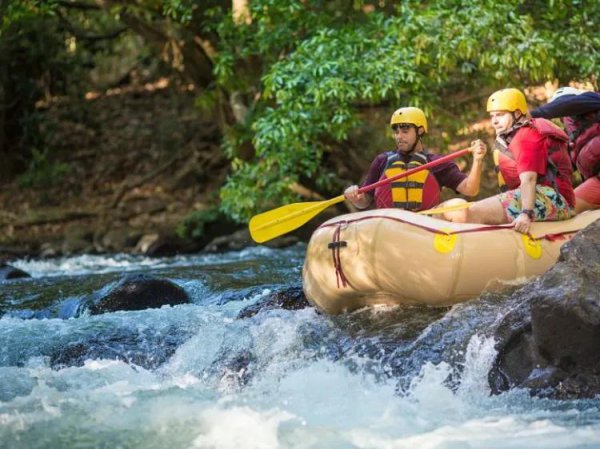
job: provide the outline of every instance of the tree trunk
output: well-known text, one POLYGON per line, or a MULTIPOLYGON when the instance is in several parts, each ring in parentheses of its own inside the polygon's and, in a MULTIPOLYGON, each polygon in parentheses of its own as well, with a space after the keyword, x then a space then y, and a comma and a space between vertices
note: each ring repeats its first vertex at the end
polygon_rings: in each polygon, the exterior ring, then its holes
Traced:
POLYGON ((249 0, 232 0, 232 13, 235 24, 250 24, 252 20, 249 9, 249 0))
POLYGON ((193 37, 186 38, 181 42, 167 35, 160 29, 149 24, 130 14, 124 13, 121 16, 121 21, 129 27, 134 32, 140 35, 149 43, 158 48, 165 60, 173 67, 183 73, 184 77, 197 86, 203 88, 209 85, 214 79, 212 72, 213 65, 211 60, 202 47, 194 42, 193 37))

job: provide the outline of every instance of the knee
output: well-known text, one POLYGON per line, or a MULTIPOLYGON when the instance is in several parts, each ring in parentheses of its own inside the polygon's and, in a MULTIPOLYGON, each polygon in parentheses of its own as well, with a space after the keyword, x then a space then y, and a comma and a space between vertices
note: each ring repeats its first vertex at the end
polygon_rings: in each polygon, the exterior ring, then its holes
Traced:
POLYGON ((468 210, 464 209, 466 210, 462 210, 449 212, 444 213, 444 218, 445 220, 457 223, 467 223, 468 221, 468 210))
MULTIPOLYGON (((468 208, 452 211, 444 212, 443 217, 445 220, 457 223, 464 223, 468 222, 468 208)), ((455 199, 449 200, 442 204, 446 207, 456 206, 467 203, 467 201, 463 199, 457 198, 455 199)))
POLYGON ((590 203, 580 198, 576 198, 575 213, 575 215, 588 210, 592 210, 600 208, 600 205, 590 203))

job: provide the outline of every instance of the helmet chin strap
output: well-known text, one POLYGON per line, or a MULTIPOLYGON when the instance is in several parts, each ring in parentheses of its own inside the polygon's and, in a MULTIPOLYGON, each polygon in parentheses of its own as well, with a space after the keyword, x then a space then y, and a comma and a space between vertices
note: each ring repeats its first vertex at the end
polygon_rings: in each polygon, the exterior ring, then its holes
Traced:
POLYGON ((406 154, 412 154, 415 150, 417 146, 421 140, 422 135, 420 134, 419 133, 419 127, 415 126, 417 125, 412 125, 416 127, 415 128, 417 138, 416 138, 415 142, 410 149, 406 154))
POLYGON ((516 110, 512 112, 511 115, 513 119, 513 124, 512 122, 511 127, 515 125, 523 116, 524 118, 524 114, 523 114, 519 111, 516 110), (516 117, 517 112, 519 112, 520 116, 518 117, 516 117))

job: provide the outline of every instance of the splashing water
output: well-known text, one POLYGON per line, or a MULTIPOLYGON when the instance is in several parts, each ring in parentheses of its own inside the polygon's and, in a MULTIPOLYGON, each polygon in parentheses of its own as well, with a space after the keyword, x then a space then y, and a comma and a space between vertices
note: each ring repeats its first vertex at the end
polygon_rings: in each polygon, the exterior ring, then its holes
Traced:
POLYGON ((505 305, 500 299, 475 301, 446 310, 422 310, 418 308, 365 310, 341 317, 323 316, 311 308, 295 311, 267 309, 249 318, 237 319, 239 311, 290 285, 299 285, 304 247, 282 250, 258 248, 223 255, 151 259, 147 258, 87 256, 46 261, 19 261, 15 265, 35 276, 0 285, 0 307, 5 310, 39 304, 43 306, 79 295, 88 294, 117 279, 124 272, 141 272, 173 280, 191 296, 192 304, 131 312, 118 312, 67 319, 21 319, 7 315, 0 319, 0 447, 19 448, 293 448, 453 449, 474 448, 590 448, 600 447, 600 404, 597 400, 557 401, 530 398, 527 392, 515 391, 491 397, 486 377, 495 355, 493 339, 486 332, 505 305))

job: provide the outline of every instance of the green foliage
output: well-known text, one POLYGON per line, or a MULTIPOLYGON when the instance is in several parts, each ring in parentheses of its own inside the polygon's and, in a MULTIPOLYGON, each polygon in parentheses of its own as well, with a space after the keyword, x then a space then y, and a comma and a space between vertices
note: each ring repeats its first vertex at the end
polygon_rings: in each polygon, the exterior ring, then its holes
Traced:
POLYGON ((65 176, 71 172, 71 167, 67 164, 49 161, 47 152, 40 151, 33 148, 31 159, 27 171, 19 176, 17 181, 21 187, 54 187, 62 184, 65 176))
POLYGON ((182 23, 189 23, 193 16, 193 2, 189 0, 168 0, 163 2, 163 11, 164 15, 182 23))
MULTIPOLYGON (((240 222, 260 211, 299 199, 292 186, 307 182, 322 195, 339 194, 340 184, 332 160, 347 144, 360 123, 361 108, 384 107, 390 112, 404 104, 423 107, 434 130, 446 130, 445 143, 471 120, 483 116, 485 97, 495 89, 510 86, 522 88, 547 81, 565 83, 574 80, 598 82, 600 42, 597 26, 600 21, 600 3, 581 0, 442 0, 432 1, 406 0, 399 2, 376 0, 249 0, 251 23, 234 23, 229 0, 141 0, 134 2, 94 2, 84 3, 31 0, 0 2, 0 101, 6 93, 16 91, 28 106, 12 114, 20 121, 1 124, 8 130, 23 125, 43 90, 53 93, 67 92, 87 67, 97 65, 96 55, 119 53, 119 41, 76 37, 105 34, 126 26, 149 46, 162 49, 152 55, 169 61, 180 70, 212 71, 210 75, 191 77, 203 90, 196 104, 208 111, 219 111, 219 121, 230 124, 223 139, 223 149, 231 161, 231 174, 221 192, 221 210, 240 222), (234 125, 229 100, 233 93, 246 100, 247 118, 234 125), (198 64, 197 55, 206 53, 207 64, 198 64)), ((32 164, 43 167, 41 152, 33 156, 32 164)), ((57 172, 49 168, 36 168, 37 172, 57 172)), ((139 57, 149 58, 150 52, 139 52, 139 57)), ((386 132, 386 122, 381 123, 381 133, 386 132)), ((43 148, 38 142, 30 147, 43 148)))
POLYGON ((57 2, 54 0, 31 0, 27 1, 21 0, 8 0, 0 4, 0 18, 1 22, 0 31, 0 36, 4 35, 9 28, 13 27, 17 24, 39 19, 41 17, 53 15, 57 2))
POLYGON ((327 14, 327 8, 319 2, 308 2, 321 8, 321 14, 311 14, 310 6, 303 10, 299 1, 252 1, 253 24, 237 27, 237 36, 230 32, 226 21, 221 22, 222 43, 231 45, 229 51, 221 49, 221 57, 216 72, 222 84, 228 85, 241 78, 233 68, 242 66, 244 57, 261 52, 266 63, 260 87, 261 97, 251 124, 256 158, 250 161, 232 160, 233 173, 221 192, 224 210, 237 220, 245 220, 258 211, 298 199, 290 187, 301 178, 331 179, 333 174, 323 161, 324 156, 348 137, 348 133, 357 125, 357 105, 388 104, 391 112, 402 104, 424 107, 434 126, 444 125, 454 132, 483 110, 484 98, 471 98, 473 92, 488 92, 506 86, 520 87, 555 79, 564 82, 573 79, 594 80, 598 70, 600 42, 593 23, 600 23, 600 5, 564 0, 531 1, 517 0, 469 2, 458 0, 442 0, 434 2, 404 1, 393 12, 353 10, 341 21, 327 14))

